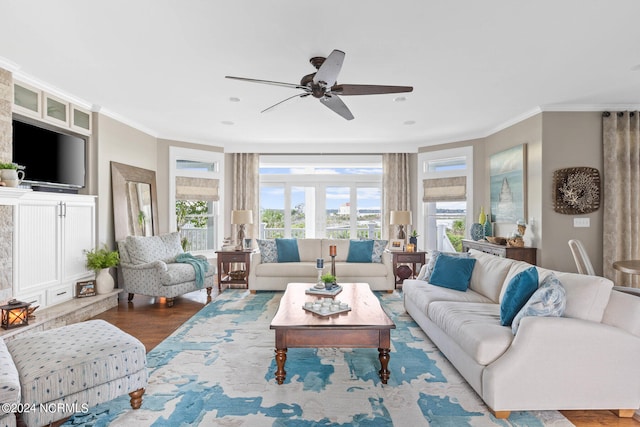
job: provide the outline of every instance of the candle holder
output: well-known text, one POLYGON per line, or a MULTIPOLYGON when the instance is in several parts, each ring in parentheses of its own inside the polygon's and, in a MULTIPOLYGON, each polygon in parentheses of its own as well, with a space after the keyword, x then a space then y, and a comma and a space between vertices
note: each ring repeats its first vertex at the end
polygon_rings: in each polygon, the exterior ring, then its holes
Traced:
POLYGON ((320 268, 316 267, 317 273, 317 283, 320 287, 320 285, 324 286, 323 282, 322 281, 321 277, 323 273, 323 268, 320 268))
POLYGON ((28 309, 31 303, 22 302, 14 300, 10 300, 5 306, 0 306, 1 316, 1 320, 0 322, 3 329, 9 329, 20 326, 28 325, 28 309))
POLYGON ((331 275, 336 276, 335 265, 335 255, 331 255, 331 275))

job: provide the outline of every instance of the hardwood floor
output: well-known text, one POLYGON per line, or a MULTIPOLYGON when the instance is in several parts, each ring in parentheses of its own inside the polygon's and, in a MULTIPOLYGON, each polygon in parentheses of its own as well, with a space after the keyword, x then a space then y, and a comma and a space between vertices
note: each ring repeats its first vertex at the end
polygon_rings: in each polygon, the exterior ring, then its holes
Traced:
MULTIPOLYGON (((106 320, 139 339, 145 346, 148 352, 208 303, 206 293, 203 289, 176 298, 173 307, 167 308, 164 299, 136 295, 131 303, 127 302, 126 295, 122 295, 117 306, 93 318, 106 320)), ((579 427, 597 427, 601 426, 618 427, 640 427, 640 422, 632 418, 620 418, 609 411, 561 411, 572 423, 579 427)), ((216 287, 212 291, 212 299, 219 295, 216 287)))

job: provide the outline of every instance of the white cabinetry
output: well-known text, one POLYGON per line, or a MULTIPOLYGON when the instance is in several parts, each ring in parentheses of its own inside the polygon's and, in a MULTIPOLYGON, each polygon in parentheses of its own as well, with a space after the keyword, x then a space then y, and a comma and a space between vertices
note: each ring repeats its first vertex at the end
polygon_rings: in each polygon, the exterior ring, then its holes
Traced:
POLYGON ((54 305, 71 299, 74 295, 76 282, 93 277, 93 272, 86 269, 84 250, 89 250, 95 247, 95 196, 66 195, 34 192, 21 197, 16 207, 14 235, 14 297, 20 300, 34 303, 42 307, 54 305))

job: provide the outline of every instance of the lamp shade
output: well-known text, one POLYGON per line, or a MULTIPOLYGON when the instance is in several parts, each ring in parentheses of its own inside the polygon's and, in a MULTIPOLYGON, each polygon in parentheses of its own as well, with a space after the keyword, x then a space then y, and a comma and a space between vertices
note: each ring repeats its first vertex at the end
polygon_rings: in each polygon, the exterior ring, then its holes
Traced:
POLYGON ((233 210, 231 214, 231 224, 253 224, 253 214, 252 210, 233 210))
POLYGON ((412 224, 411 217, 411 211, 390 211, 390 225, 405 225, 412 224))

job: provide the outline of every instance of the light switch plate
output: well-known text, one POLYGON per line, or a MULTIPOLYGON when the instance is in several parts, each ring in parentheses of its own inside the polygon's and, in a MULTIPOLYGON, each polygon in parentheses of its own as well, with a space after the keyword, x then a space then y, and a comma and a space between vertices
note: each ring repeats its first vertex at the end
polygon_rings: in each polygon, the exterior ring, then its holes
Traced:
POLYGON ((586 217, 582 217, 578 218, 574 218, 573 220, 573 223, 574 227, 590 227, 590 218, 586 217))

